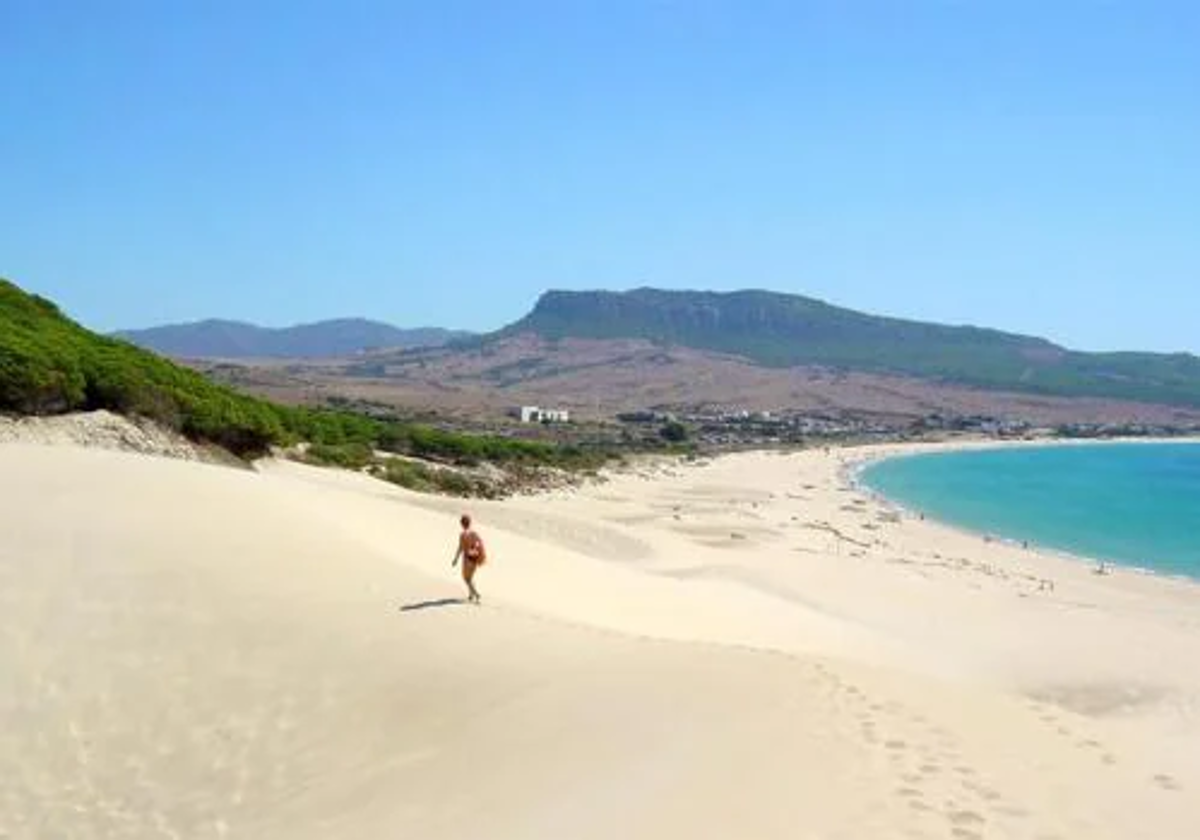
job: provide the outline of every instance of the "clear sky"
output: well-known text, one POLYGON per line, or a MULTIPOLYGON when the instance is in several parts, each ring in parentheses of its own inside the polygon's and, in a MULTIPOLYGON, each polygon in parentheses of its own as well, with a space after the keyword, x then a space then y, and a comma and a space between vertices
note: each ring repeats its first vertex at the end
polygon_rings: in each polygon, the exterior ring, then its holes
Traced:
POLYGON ((873 312, 1026 331, 1086 349, 1200 349, 1200 3, 887 0, 825 3, 688 0, 477 0, 324 0, 0 0, 0 274, 60 302, 77 319, 103 330, 209 317, 231 317, 275 325, 353 314, 416 325, 490 329, 521 316, 546 288, 766 288, 807 294, 873 312))

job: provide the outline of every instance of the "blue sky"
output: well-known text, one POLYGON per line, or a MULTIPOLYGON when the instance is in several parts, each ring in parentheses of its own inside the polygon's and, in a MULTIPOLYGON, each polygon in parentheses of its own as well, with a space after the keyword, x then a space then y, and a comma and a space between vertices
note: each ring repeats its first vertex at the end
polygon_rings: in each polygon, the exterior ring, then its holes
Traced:
POLYGON ((1200 4, 1137 2, 709 2, 705 0, 326 2, 259 0, 3 0, 0 4, 0 274, 54 299, 89 326, 108 329, 218 316, 276 325, 346 315, 486 330, 518 318, 546 288, 766 288, 808 294, 867 311, 1036 333, 1083 349, 1200 349, 1200 4))

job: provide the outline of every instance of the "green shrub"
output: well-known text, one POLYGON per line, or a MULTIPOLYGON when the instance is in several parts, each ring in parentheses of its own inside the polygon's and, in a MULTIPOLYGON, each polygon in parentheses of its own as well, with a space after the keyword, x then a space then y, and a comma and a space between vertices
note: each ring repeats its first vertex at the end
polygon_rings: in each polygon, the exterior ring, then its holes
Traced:
POLYGON ((434 488, 429 469, 421 465, 397 459, 392 459, 387 462, 382 478, 387 481, 405 488, 420 492, 428 492, 434 488))
POLYGON ((496 491, 488 482, 465 475, 452 469, 437 468, 414 462, 397 459, 389 459, 383 467, 382 478, 396 485, 419 492, 430 493, 438 493, 461 497, 490 497, 496 495, 496 491))
POLYGON ((198 441, 215 444, 242 456, 259 454, 282 439, 285 430, 273 405, 224 389, 196 373, 126 343, 93 334, 63 316, 52 303, 25 293, 11 283, 0 280, 0 410, 26 414, 60 413, 65 411, 106 409, 125 415, 149 417, 198 441))
POLYGON ((689 437, 689 431, 685 425, 677 421, 671 421, 662 426, 659 432, 660 436, 667 442, 676 444, 686 442, 689 437))
POLYGON ((444 461, 462 466, 474 466, 483 462, 506 463, 524 463, 550 465, 564 459, 564 450, 551 444, 486 435, 473 435, 454 432, 418 424, 391 424, 381 423, 376 435, 377 446, 388 451, 418 457, 444 461))
POLYGON ((341 467, 345 469, 360 470, 374 462, 374 454, 372 448, 366 444, 354 442, 341 444, 311 444, 306 453, 306 460, 316 464, 341 467))

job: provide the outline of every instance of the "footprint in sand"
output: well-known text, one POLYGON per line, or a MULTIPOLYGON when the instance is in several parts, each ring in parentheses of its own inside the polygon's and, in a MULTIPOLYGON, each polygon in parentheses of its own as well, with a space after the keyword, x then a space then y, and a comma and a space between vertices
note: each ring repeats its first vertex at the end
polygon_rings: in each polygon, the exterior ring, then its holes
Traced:
POLYGON ((995 808, 997 812, 1004 816, 1016 819, 1025 819, 1030 816, 1030 812, 1023 808, 1010 805, 1000 805, 995 808))
POLYGON ((991 802, 995 802, 1001 799, 1001 795, 996 791, 974 781, 966 781, 963 785, 964 789, 974 794, 984 801, 991 802))
POLYGON ((959 809, 947 812, 947 820, 953 826, 960 827, 981 826, 986 825, 986 819, 981 815, 973 811, 959 809))
POLYGON ((1154 776, 1154 781, 1158 786, 1164 790, 1174 792, 1178 792, 1183 790, 1177 780, 1170 776, 1165 774, 1158 774, 1154 776))
POLYGON ((901 787, 896 790, 896 795, 903 799, 907 804, 910 809, 923 812, 929 812, 935 810, 924 799, 924 794, 921 790, 911 787, 901 787))

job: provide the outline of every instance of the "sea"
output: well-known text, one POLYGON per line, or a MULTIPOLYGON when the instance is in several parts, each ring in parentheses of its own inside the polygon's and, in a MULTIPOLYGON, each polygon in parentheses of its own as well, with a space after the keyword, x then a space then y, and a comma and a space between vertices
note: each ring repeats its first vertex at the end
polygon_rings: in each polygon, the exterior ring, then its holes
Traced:
POLYGON ((1022 541, 1096 561, 1107 561, 1163 574, 1200 579, 1200 444, 1168 442, 1030 446, 906 455, 880 461, 866 467, 858 476, 862 485, 910 510, 958 527, 1014 541, 1022 541))

